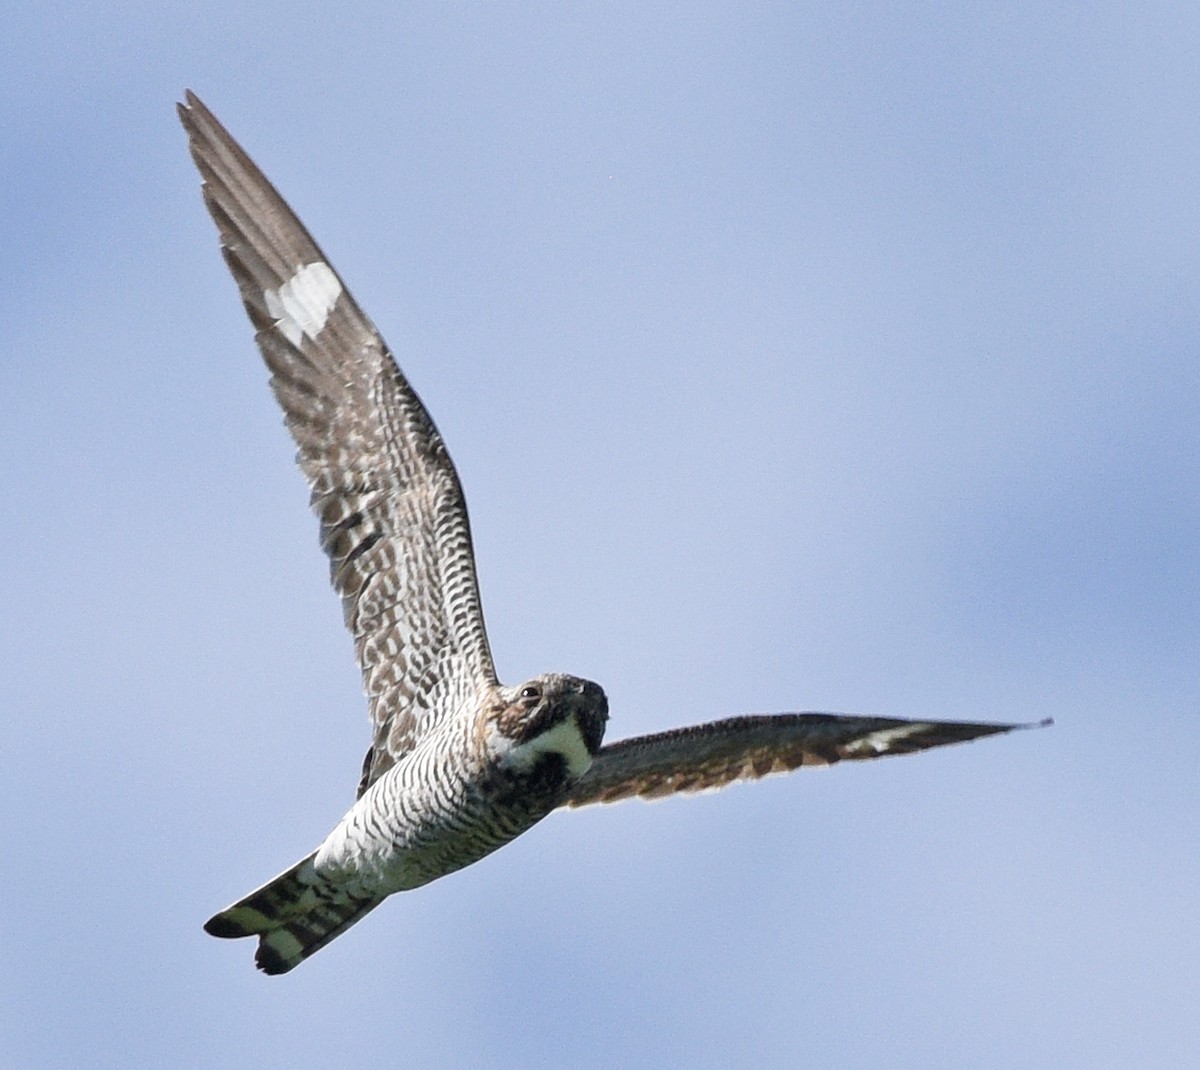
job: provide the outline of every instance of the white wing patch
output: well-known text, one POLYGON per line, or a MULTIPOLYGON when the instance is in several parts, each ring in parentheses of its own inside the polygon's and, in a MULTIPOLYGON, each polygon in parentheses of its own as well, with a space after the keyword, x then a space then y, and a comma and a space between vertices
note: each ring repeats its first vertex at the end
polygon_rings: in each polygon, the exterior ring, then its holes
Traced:
POLYGON ((306 335, 314 340, 324 327, 329 315, 342 291, 341 282, 325 262, 315 262, 302 266, 280 289, 264 291, 264 298, 269 313, 275 320, 275 325, 293 345, 299 346, 306 335))
POLYGON ((844 750, 847 756, 851 757, 865 753, 880 755, 886 753, 897 741, 924 730, 926 726, 920 723, 910 723, 870 733, 857 740, 845 745, 844 750))

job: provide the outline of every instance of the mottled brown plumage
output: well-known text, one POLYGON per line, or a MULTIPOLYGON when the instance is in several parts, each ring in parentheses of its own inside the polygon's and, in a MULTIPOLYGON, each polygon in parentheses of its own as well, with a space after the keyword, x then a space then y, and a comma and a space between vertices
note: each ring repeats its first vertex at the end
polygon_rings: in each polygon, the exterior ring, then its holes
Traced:
POLYGON ((466 508, 458 477, 437 429, 380 336, 293 212, 214 116, 190 91, 179 111, 229 269, 238 286, 306 479, 347 626, 353 636, 373 728, 354 805, 313 853, 208 921, 206 931, 223 938, 258 936, 257 965, 267 973, 284 973, 346 930, 390 894, 426 883, 482 858, 560 807, 703 790, 808 765, 900 754, 1011 730, 1015 725, 915 721, 813 714, 740 717, 601 746, 609 710, 600 686, 565 674, 546 673, 514 688, 497 681, 484 628, 466 508))
POLYGON ((690 793, 718 789, 734 781, 790 772, 802 766, 823 766, 846 760, 859 760, 909 753, 1031 726, 1024 725, 905 720, 810 713, 737 717, 619 741, 602 748, 586 773, 571 786, 564 804, 573 807, 637 797, 653 799, 676 793, 690 793))

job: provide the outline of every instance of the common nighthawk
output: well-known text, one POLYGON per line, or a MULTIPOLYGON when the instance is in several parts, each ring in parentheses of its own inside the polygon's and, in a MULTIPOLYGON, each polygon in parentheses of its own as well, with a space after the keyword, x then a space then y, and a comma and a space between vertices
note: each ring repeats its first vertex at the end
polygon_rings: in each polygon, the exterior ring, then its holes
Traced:
POLYGON ((498 683, 480 607, 466 506, 456 472, 437 429, 379 334, 298 219, 253 162, 197 97, 189 92, 179 111, 227 263, 236 281, 311 490, 311 502, 363 675, 373 731, 353 806, 312 854, 205 923, 205 930, 217 937, 259 936, 256 965, 269 974, 286 972, 338 936, 394 892, 411 889, 473 863, 519 835, 558 807, 698 791, 810 765, 912 752, 1011 730, 1019 725, 916 721, 810 713, 738 717, 601 746, 609 710, 597 683, 549 672, 512 688, 498 683))

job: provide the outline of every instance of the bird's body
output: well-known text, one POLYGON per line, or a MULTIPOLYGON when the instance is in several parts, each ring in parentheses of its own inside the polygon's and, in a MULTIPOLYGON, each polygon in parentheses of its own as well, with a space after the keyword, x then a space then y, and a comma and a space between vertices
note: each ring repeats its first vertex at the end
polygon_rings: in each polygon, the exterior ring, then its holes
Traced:
POLYGON ((518 689, 499 688, 475 710, 447 718, 370 785, 312 855, 208 922, 207 931, 218 936, 262 935, 258 963, 269 972, 283 972, 345 930, 391 893, 413 889, 477 861, 524 832, 563 802, 567 786, 586 770, 600 745, 607 716, 606 700, 598 685, 559 674, 549 674, 518 689))
POLYGON ((311 501, 363 675, 374 732, 353 806, 316 850, 274 880, 210 919, 206 931, 221 937, 259 936, 257 963, 267 973, 285 972, 332 940, 389 895, 425 884, 483 858, 560 807, 709 789, 798 767, 909 752, 1011 730, 1015 725, 798 714, 740 717, 601 746, 609 708, 600 686, 562 673, 546 673, 514 688, 501 685, 494 670, 480 606, 466 507, 456 471, 434 424, 378 333, 295 215, 237 143, 194 95, 179 109, 229 267, 237 282, 311 491, 311 501))

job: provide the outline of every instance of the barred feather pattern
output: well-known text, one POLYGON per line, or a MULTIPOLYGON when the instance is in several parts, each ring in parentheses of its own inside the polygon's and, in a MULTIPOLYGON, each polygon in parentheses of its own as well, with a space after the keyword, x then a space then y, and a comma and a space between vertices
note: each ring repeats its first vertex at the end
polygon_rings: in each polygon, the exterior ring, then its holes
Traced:
POLYGON ((459 719, 450 719, 444 729, 425 739, 363 795, 318 851, 318 867, 347 881, 368 881, 373 890, 392 892, 412 889, 476 861, 521 834, 553 810, 562 800, 568 779, 560 762, 552 760, 523 769, 506 769, 495 760, 493 751, 475 741, 475 729, 459 719))
POLYGON ((288 428, 297 446, 297 461, 309 483, 321 539, 360 663, 374 734, 360 794, 453 709, 460 708, 496 684, 478 592, 467 511, 458 476, 435 424, 368 317, 363 313, 306 229, 268 180, 198 98, 190 93, 179 111, 203 185, 204 200, 220 232, 222 252, 238 287, 288 428))
POLYGON ((602 745, 608 704, 598 684, 550 672, 517 687, 502 687, 495 676, 480 604, 466 505, 457 474, 434 423, 382 339, 302 224, 253 162, 191 92, 179 110, 226 261, 238 286, 307 483, 332 577, 361 667, 373 729, 355 803, 318 849, 275 879, 210 919, 205 929, 219 937, 258 936, 257 965, 267 973, 285 973, 350 927, 391 893, 419 886, 475 862, 522 833, 557 807, 706 790, 795 768, 908 753, 1012 730, 1023 725, 896 720, 809 713, 742 717, 602 745))
POLYGON ((212 935, 227 938, 259 935, 256 965, 267 974, 285 973, 349 928, 390 894, 415 888, 479 860, 531 828, 561 802, 566 781, 559 763, 508 774, 487 759, 453 720, 445 730, 433 734, 371 786, 317 850, 277 878, 211 918, 204 928, 212 935))
POLYGON ((1049 720, 1033 725, 909 720, 816 713, 801 713, 737 717, 619 741, 602 747, 588 771, 570 787, 563 805, 574 807, 635 797, 654 799, 674 794, 715 790, 734 782, 789 772, 805 766, 827 766, 843 760, 862 760, 906 754, 1019 729, 1049 725, 1049 720))
POLYGON ((223 938, 260 937, 255 956, 256 966, 265 973, 273 975, 287 972, 345 931, 381 902, 383 897, 357 897, 338 885, 321 879, 314 868, 315 851, 281 875, 209 920, 204 927, 208 934, 223 938))

